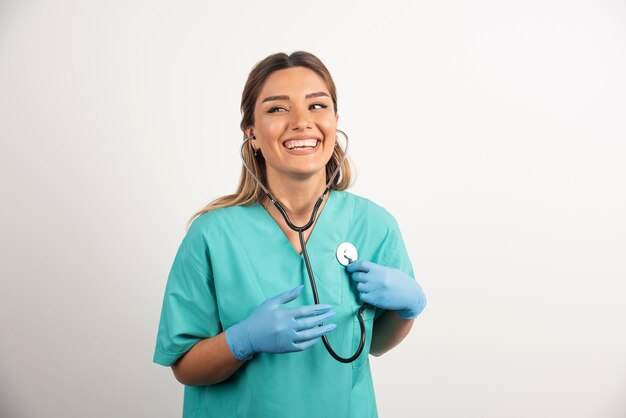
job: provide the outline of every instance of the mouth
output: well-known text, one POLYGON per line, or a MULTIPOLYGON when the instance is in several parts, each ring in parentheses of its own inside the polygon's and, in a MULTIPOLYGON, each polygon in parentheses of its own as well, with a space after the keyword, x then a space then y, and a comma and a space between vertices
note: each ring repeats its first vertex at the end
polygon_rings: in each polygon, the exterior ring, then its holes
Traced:
POLYGON ((283 142, 283 146, 289 150, 303 150, 312 149, 316 148, 321 141, 316 138, 305 138, 303 139, 293 139, 287 140, 283 142))

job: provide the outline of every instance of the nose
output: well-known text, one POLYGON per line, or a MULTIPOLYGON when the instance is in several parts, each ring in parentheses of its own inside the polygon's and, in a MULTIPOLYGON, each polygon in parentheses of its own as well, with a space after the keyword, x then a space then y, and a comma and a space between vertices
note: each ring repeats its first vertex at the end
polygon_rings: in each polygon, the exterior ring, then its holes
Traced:
POLYGON ((307 107, 295 106, 291 110, 291 129, 294 131, 301 131, 311 128, 311 121, 309 113, 307 107))

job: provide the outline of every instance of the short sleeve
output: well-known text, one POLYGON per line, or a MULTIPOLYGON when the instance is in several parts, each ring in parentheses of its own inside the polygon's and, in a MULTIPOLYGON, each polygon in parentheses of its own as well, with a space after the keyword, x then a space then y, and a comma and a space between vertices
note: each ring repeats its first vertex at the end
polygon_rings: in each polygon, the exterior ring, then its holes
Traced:
POLYGON ((221 331, 209 254, 208 246, 200 225, 197 219, 189 229, 178 250, 169 274, 163 301, 153 362, 166 366, 170 366, 198 342, 203 339, 218 335, 221 331))
POLYGON ((391 217, 389 224, 389 231, 385 240, 385 247, 382 256, 382 264, 391 267, 398 269, 414 278, 414 271, 401 233, 399 227, 395 218, 391 217))
MULTIPOLYGON (((413 268, 400 230, 397 222, 393 216, 389 215, 387 224, 388 230, 383 242, 383 246, 379 262, 382 265, 400 270, 409 275, 410 277, 415 278, 413 268)), ((375 319, 378 319, 385 311, 384 309, 376 308, 375 319)))

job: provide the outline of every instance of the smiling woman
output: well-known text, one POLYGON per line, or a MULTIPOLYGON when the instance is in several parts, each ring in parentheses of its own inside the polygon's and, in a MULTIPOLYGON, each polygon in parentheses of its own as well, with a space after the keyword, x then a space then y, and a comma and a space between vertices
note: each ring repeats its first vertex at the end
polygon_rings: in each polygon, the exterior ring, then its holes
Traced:
POLYGON ((257 64, 247 80, 242 99, 242 174, 237 193, 217 199, 194 215, 172 266, 165 293, 154 359, 156 363, 171 367, 177 379, 185 385, 184 417, 376 417, 377 411, 367 353, 381 355, 399 343, 410 331, 413 320, 425 307, 425 296, 413 276, 411 264, 395 219, 380 206, 345 191, 351 180, 344 149, 338 141, 336 89, 329 72, 319 59, 305 51, 291 54, 274 54, 257 64), (338 253, 341 248, 351 248, 351 253, 338 253))

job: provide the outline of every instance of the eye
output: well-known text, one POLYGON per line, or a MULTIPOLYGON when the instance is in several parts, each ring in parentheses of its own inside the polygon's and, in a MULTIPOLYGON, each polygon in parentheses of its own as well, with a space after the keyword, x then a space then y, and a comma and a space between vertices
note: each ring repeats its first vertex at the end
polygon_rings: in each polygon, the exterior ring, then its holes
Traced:
POLYGON ((309 107, 310 110, 314 110, 325 109, 329 106, 323 103, 312 103, 309 107))
POLYGON ((286 108, 278 106, 274 106, 267 110, 269 111, 266 112, 270 113, 283 112, 287 110, 286 108))

